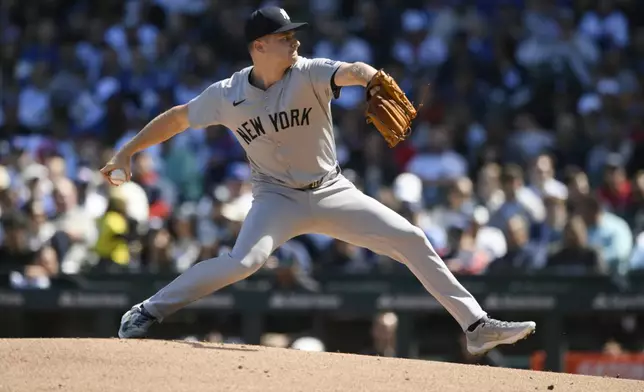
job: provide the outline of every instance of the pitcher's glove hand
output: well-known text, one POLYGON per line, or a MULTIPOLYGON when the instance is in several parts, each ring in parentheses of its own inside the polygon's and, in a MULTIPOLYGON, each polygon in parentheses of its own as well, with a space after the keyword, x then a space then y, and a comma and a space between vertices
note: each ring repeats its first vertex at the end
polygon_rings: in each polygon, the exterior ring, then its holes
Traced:
POLYGON ((366 92, 367 108, 365 114, 367 123, 372 123, 382 135, 391 149, 400 142, 406 139, 411 132, 411 123, 417 115, 417 110, 408 99, 404 93, 393 78, 382 70, 379 70, 367 85, 366 92))

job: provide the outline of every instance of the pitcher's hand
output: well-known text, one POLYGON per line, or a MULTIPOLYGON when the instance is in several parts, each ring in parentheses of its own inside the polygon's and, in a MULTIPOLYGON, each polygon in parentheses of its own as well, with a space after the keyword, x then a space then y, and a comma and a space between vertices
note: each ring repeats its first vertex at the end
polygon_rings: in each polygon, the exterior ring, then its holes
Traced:
POLYGON ((117 169, 121 169, 125 172, 126 176, 126 181, 129 181, 131 178, 131 157, 121 153, 116 153, 106 164, 100 171, 104 177, 110 185, 115 185, 110 178, 110 173, 117 169))

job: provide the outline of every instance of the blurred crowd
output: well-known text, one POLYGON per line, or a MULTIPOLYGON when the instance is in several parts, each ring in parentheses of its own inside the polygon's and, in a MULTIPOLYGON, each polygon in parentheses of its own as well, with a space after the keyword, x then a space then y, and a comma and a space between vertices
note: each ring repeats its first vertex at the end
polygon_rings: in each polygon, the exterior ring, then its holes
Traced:
MULTIPOLYGON (((108 187, 97 172, 111 154, 160 112, 194 97, 210 84, 251 63, 243 41, 243 18, 258 5, 281 4, 294 20, 307 20, 312 26, 299 34, 301 56, 365 62, 391 73, 414 102, 423 103, 409 140, 392 150, 365 120, 362 88, 345 88, 333 105, 338 156, 344 174, 363 190, 420 226, 455 274, 552 273, 574 275, 591 273, 624 275, 644 268, 644 24, 644 9, 637 0, 407 0, 284 0, 280 1, 154 0, 5 0, 0 3, 1 56, 0 165, 0 272, 10 272, 15 287, 46 287, 51 276, 92 272, 182 272, 196 262, 230 250, 251 203, 249 172, 244 153, 227 128, 191 129, 134 157, 132 182, 120 187, 108 187)), ((284 272, 284 280, 307 284, 300 277, 318 269, 337 269, 350 273, 397 267, 392 261, 332 238, 311 234, 292 239, 277 250, 265 267, 284 272)))

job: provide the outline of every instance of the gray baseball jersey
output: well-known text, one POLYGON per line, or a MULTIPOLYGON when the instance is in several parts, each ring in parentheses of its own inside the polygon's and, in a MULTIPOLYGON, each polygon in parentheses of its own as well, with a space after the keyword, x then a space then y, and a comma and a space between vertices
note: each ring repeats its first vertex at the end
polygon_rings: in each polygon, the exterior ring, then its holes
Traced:
POLYGON ((302 234, 319 233, 386 255, 407 265, 429 291, 454 317, 464 329, 485 315, 479 304, 455 278, 434 250, 423 231, 394 211, 360 191, 336 170, 336 155, 330 103, 337 90, 333 88, 331 79, 341 63, 325 59, 308 59, 300 57, 279 82, 264 91, 252 86, 249 81, 250 67, 235 73, 232 77, 213 84, 188 104, 190 125, 195 129, 214 124, 222 124, 234 131, 238 141, 245 149, 252 166, 255 185, 252 206, 245 219, 232 251, 215 258, 198 263, 146 301, 144 305, 159 321, 194 301, 230 284, 245 278, 260 268, 274 250, 290 239, 302 234), (300 189, 322 178, 322 186, 306 190, 300 189))
POLYGON ((336 166, 336 153, 330 102, 332 97, 331 78, 342 62, 325 59, 309 59, 300 56, 281 80, 265 91, 250 84, 249 78, 252 67, 245 68, 226 79, 213 84, 188 104, 190 128, 202 128, 210 125, 221 124, 231 129, 247 153, 255 181, 279 183, 294 188, 300 188, 318 180, 336 166))

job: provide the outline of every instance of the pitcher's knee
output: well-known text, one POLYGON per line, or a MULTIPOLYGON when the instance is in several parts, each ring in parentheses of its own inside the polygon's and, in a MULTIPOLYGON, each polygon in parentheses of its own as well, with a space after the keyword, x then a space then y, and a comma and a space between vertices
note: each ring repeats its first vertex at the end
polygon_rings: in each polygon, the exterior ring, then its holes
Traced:
POLYGON ((236 260, 235 261, 239 263, 246 269, 247 269, 249 274, 253 273, 261 268, 266 262, 270 254, 264 251, 258 250, 253 249, 244 255, 243 257, 236 260))
POLYGON ((403 241, 409 246, 413 247, 417 246, 426 247, 432 247, 428 240, 427 236, 423 230, 416 226, 412 226, 410 229, 405 231, 403 237, 403 241))
POLYGON ((396 260, 405 264, 412 255, 426 254, 429 251, 434 251, 426 236, 423 230, 415 226, 411 225, 408 227, 399 231, 394 235, 389 236, 379 243, 376 248, 379 252, 396 260))
POLYGON ((401 231, 401 236, 403 241, 408 241, 412 242, 419 241, 426 239, 426 236, 423 230, 416 226, 410 225, 401 231))

